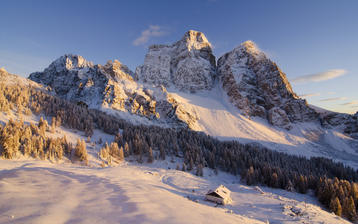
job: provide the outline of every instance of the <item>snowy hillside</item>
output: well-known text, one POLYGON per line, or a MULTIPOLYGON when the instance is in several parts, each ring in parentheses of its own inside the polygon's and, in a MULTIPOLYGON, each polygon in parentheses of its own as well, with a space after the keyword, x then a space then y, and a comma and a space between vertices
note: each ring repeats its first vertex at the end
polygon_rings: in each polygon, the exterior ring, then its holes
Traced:
POLYGON ((197 117, 197 122, 192 125, 193 130, 204 132, 212 136, 215 136, 222 140, 237 140, 244 143, 258 143, 270 149, 296 155, 309 156, 322 156, 334 159, 356 168, 358 167, 358 140, 345 135, 339 130, 333 128, 329 129, 323 128, 318 121, 292 124, 292 130, 288 130, 270 125, 267 120, 257 117, 249 117, 245 116, 236 108, 231 104, 220 88, 217 88, 211 91, 194 94, 183 93, 173 90, 172 92, 168 91, 172 97, 176 99, 185 108, 197 117))
POLYGON ((53 164, 46 162, 27 160, 20 161, 1 161, 0 166, 0 215, 0 223, 125 223, 246 223, 308 223, 312 224, 319 223, 333 224, 350 223, 343 219, 321 209, 315 199, 309 195, 305 195, 267 188, 261 188, 263 193, 258 189, 241 184, 237 177, 221 173, 216 176, 209 170, 205 170, 206 175, 201 178, 185 172, 174 170, 176 164, 167 161, 155 163, 151 165, 142 165, 134 163, 122 163, 119 167, 105 168, 93 168, 64 164, 53 164), (225 206, 220 206, 204 200, 204 193, 220 184, 225 184, 232 192, 233 204, 225 206))

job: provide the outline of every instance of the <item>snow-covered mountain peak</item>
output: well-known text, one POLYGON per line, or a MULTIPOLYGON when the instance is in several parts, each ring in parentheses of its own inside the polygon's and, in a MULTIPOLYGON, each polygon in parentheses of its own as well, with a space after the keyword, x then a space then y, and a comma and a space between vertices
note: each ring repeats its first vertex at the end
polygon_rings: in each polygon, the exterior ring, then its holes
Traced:
POLYGON ((211 45, 203 33, 191 30, 185 33, 182 39, 171 45, 154 45, 150 46, 143 65, 136 68, 136 76, 139 80, 156 85, 163 85, 167 87, 173 86, 180 90, 194 92, 202 90, 207 90, 212 88, 216 74, 216 66, 215 57, 212 53, 211 45))
POLYGON ((117 60, 111 61, 113 60, 109 60, 103 67, 103 68, 105 71, 105 73, 109 74, 111 78, 117 81, 120 81, 121 79, 125 79, 133 81, 133 76, 134 74, 128 67, 117 60))
POLYGON ((207 39, 205 35, 201 32, 192 30, 190 30, 186 32, 180 42, 184 42, 188 50, 191 51, 192 49, 199 50, 203 48, 211 48, 211 44, 210 43, 207 39))
POLYGON ((261 51, 253 41, 247 41, 219 58, 218 63, 218 76, 224 90, 229 97, 231 102, 242 111, 246 115, 263 117, 268 119, 271 124, 290 129, 292 122, 317 120, 317 113, 312 109, 308 107, 306 101, 301 99, 293 92, 292 88, 285 75, 278 66, 261 51))
POLYGON ((66 54, 65 54, 51 63, 48 69, 54 69, 59 72, 66 70, 78 69, 82 69, 88 67, 90 68, 94 66, 93 63, 86 60, 81 56, 80 55, 66 54))
POLYGON ((251 40, 247 40, 234 49, 233 51, 239 52, 252 55, 254 57, 264 59, 266 58, 266 56, 263 51, 260 50, 256 43, 251 40))

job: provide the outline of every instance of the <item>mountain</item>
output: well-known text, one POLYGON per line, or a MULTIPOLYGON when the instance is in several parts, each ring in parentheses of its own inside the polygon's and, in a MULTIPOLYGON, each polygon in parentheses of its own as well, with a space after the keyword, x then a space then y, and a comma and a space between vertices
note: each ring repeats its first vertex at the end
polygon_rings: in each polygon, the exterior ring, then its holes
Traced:
POLYGON ((291 122, 304 122, 317 120, 318 114, 308 106, 306 101, 300 98, 293 92, 292 88, 285 75, 276 64, 269 59, 252 41, 246 41, 236 48, 220 57, 218 61, 218 75, 221 85, 233 104, 247 115, 252 116, 258 116, 263 118, 267 118, 269 122, 273 125, 289 129, 292 128, 291 122))
POLYGON ((358 140, 354 139, 358 132, 357 116, 335 113, 325 113, 314 108, 295 94, 286 76, 274 62, 251 41, 247 41, 220 57, 216 65, 210 42, 202 32, 188 30, 180 40, 170 45, 156 45, 150 46, 143 65, 138 66, 134 73, 118 61, 110 61, 105 65, 96 65, 77 55, 63 55, 42 72, 32 73, 28 78, 51 88, 54 94, 64 99, 104 111, 136 124, 155 125, 164 127, 187 128, 217 137, 222 140, 238 140, 243 143, 260 144, 270 149, 298 155, 310 156, 325 156, 358 167, 358 140))
POLYGON ((190 126, 193 118, 191 114, 184 111, 167 93, 165 87, 155 88, 147 88, 133 80, 134 73, 126 66, 122 64, 117 60, 109 61, 104 65, 95 65, 91 62, 86 61, 82 56, 69 54, 61 57, 53 62, 42 72, 37 72, 30 74, 29 79, 47 86, 51 87, 56 95, 64 99, 93 108, 105 110, 110 113, 114 113, 135 123, 153 124, 151 123, 180 127, 190 126))
POLYGON ((191 30, 186 33, 181 40, 171 45, 156 45, 150 46, 143 65, 139 66, 136 70, 136 75, 139 80, 147 83, 151 83, 157 85, 163 85, 167 87, 173 86, 180 90, 195 92, 199 90, 209 90, 213 88, 215 76, 216 76, 216 66, 215 57, 212 53, 211 45, 203 33, 191 30))
MULTIPOLYGON (((30 78, 36 82, 7 73, 5 69, 0 69, 0 150, 5 179, 0 186, 5 207, 1 222, 35 222, 54 219, 54 213, 63 213, 61 221, 74 220, 81 224, 96 219, 111 223, 120 217, 129 223, 144 222, 155 222, 172 223, 180 222, 184 213, 192 223, 207 221, 210 214, 214 217, 209 222, 247 223, 278 222, 348 223, 344 220, 317 207, 318 201, 335 213, 335 206, 342 204, 343 215, 352 220, 357 197, 353 199, 358 174, 354 168, 358 168, 358 140, 353 139, 357 131, 357 114, 353 115, 335 113, 308 105, 294 93, 283 72, 249 40, 219 59, 217 65, 211 63, 207 74, 207 60, 215 59, 204 52, 211 52, 210 45, 200 32, 190 31, 178 42, 168 47, 182 50, 174 52, 184 52, 184 60, 171 53, 169 59, 180 62, 169 69, 169 78, 164 83, 160 76, 153 76, 149 82, 139 66, 135 74, 118 61, 110 61, 104 65, 96 65, 77 55, 63 55, 42 72, 31 73, 30 78), (231 205, 219 206, 203 200, 205 193, 222 183, 230 189, 233 201, 231 205), (296 193, 317 192, 317 198, 296 193), (154 206, 166 209, 155 213, 151 212, 154 206), (39 209, 47 212, 34 215, 33 209, 39 209), (135 209, 128 209, 118 215, 118 211, 134 205, 135 209), (36 181, 28 188, 15 188, 36 181), (63 182, 72 186, 63 192, 63 182), (99 207, 106 208, 107 213, 97 211, 99 207), (347 190, 345 194, 336 186, 342 186, 347 190), (28 197, 25 208, 23 200, 16 200, 28 197), (51 186, 45 190, 36 186, 51 186), (277 189, 255 186, 259 184, 277 189), (183 72, 172 72, 179 67, 183 72), (181 208, 178 216, 177 205, 181 208), (174 212, 177 216, 168 215, 174 212)), ((161 53, 157 52, 159 63, 144 61, 148 68, 160 68, 161 53)))

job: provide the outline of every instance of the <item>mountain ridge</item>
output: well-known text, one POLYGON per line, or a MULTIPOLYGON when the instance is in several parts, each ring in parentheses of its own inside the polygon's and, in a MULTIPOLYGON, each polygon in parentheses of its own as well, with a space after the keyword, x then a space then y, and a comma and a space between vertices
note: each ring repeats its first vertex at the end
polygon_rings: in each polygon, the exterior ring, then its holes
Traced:
MULTIPOLYGON (((171 127, 188 127, 195 130, 201 118, 196 110, 181 102, 177 95, 171 94, 177 91, 190 94, 201 93, 210 95, 213 90, 217 88, 227 96, 231 104, 239 110, 241 114, 247 117, 259 117, 264 119, 273 126, 291 130, 296 123, 309 122, 319 123, 324 127, 336 127, 345 119, 347 124, 343 128, 340 124, 340 129, 354 137, 358 131, 354 116, 340 116, 336 115, 324 116, 308 106, 306 101, 299 98, 292 88, 286 76, 276 64, 261 51, 253 41, 247 41, 220 57, 217 62, 211 48, 211 44, 202 32, 190 30, 178 41, 168 45, 153 45, 149 47, 143 65, 137 66, 135 73, 118 61, 110 61, 105 65, 95 65, 80 56, 71 54, 63 56, 53 62, 44 71, 30 74, 30 79, 51 87, 60 97, 77 102, 83 102, 92 107, 109 109, 115 112, 143 117, 151 124, 160 123, 161 125, 170 123, 171 127)), ((138 122, 143 124, 143 118, 138 122)))

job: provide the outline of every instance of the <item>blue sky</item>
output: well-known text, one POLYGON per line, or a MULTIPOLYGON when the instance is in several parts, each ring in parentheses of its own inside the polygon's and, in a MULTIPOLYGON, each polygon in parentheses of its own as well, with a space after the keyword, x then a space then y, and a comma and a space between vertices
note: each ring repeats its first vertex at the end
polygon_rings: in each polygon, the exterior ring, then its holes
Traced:
POLYGON ((133 1, 94 1, 88 0, 62 1, 35 1, 1 0, 0 5, 0 67, 5 67, 9 72, 25 76, 34 71, 42 70, 57 58, 66 53, 78 54, 95 63, 104 64, 107 60, 118 59, 133 70, 143 62, 148 45, 156 43, 171 43, 181 38, 188 29, 203 31, 213 46, 217 58, 247 40, 252 40, 274 60, 286 74, 292 85, 295 92, 307 99, 309 103, 332 110, 351 113, 358 111, 358 1, 351 0, 339 1, 322 0, 308 1, 248 1, 230 0, 133 1))

